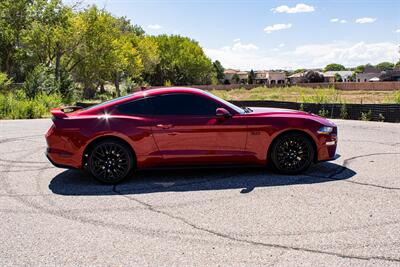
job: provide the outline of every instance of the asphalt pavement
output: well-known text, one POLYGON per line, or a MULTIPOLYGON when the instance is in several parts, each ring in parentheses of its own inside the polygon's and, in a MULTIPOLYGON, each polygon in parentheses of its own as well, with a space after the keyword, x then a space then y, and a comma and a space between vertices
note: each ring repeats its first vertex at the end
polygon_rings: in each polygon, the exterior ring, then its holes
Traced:
POLYGON ((33 120, 0 121, 0 266, 89 266, 194 266, 400 266, 400 124, 335 120, 339 128, 339 160, 314 165, 305 175, 295 176, 277 175, 263 168, 159 171, 144 171, 118 186, 100 185, 84 172, 54 168, 43 155, 46 147, 44 135, 51 124, 51 119, 33 120))

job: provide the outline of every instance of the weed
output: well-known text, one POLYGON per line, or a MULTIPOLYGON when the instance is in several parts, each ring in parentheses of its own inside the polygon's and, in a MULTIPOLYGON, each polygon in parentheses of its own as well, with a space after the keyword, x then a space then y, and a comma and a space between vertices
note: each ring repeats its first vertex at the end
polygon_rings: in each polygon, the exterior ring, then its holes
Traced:
POLYGON ((361 112, 361 117, 359 118, 363 121, 370 121, 371 119, 372 111, 370 110, 367 112, 361 112))
POLYGON ((348 114, 347 107, 345 103, 344 102, 341 106, 340 111, 340 115, 338 116, 342 119, 346 119, 348 118, 348 114))

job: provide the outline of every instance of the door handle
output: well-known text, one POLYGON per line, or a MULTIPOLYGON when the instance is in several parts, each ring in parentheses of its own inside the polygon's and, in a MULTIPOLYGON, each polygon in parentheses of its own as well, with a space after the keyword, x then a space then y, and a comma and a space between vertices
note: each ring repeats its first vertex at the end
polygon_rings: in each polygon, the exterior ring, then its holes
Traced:
POLYGON ((170 124, 157 124, 156 127, 159 128, 164 129, 168 129, 172 127, 172 125, 170 124))

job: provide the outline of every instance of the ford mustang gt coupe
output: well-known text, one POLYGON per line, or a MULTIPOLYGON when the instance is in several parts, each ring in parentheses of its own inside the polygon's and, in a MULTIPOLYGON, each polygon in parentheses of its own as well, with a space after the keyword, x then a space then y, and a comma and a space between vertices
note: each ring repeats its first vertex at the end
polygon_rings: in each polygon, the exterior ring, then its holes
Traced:
POLYGON ((288 174, 297 174, 303 172, 313 163, 334 159, 337 143, 337 127, 333 122, 313 114, 300 111, 270 108, 238 107, 205 91, 191 88, 163 88, 138 92, 87 108, 73 107, 51 109, 53 124, 46 134, 47 147, 46 154, 48 158, 55 166, 65 168, 75 168, 87 170, 98 180, 104 183, 117 183, 133 174, 135 170, 150 168, 209 166, 216 165, 270 165, 278 172, 288 174))

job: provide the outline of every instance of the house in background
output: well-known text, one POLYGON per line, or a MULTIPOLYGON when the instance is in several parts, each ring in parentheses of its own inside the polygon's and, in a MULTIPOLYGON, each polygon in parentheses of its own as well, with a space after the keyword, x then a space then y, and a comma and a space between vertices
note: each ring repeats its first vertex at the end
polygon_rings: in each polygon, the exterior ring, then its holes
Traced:
POLYGON ((271 71, 262 70, 258 71, 255 71, 255 79, 254 79, 256 84, 266 84, 270 85, 277 84, 285 84, 286 80, 286 76, 285 72, 275 71, 271 71))
POLYGON ((249 72, 245 71, 240 71, 236 74, 239 76, 239 83, 244 84, 248 83, 249 72))
POLYGON ((288 77, 288 82, 291 84, 296 84, 301 82, 303 78, 303 77, 305 74, 305 72, 298 72, 293 74, 288 77))
POLYGON ((233 78, 233 76, 239 72, 240 72, 240 70, 232 69, 228 69, 224 70, 224 80, 229 80, 227 81, 232 82, 233 78))
POLYGON ((249 72, 245 71, 241 71, 236 69, 226 69, 224 72, 224 78, 225 82, 229 82, 231 84, 237 84, 235 83, 244 84, 248 82, 248 80, 249 72))
POLYGON ((324 81, 327 82, 332 83, 337 82, 349 82, 351 81, 350 77, 353 75, 353 71, 327 71, 322 73, 324 77, 324 81), (341 79, 341 81, 340 80, 336 80, 337 75, 340 75, 341 79))
POLYGON ((373 66, 366 66, 363 73, 356 73, 356 76, 355 81, 358 82, 369 82, 371 79, 376 80, 375 78, 379 78, 381 74, 381 71, 380 71, 376 68, 373 66))

